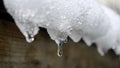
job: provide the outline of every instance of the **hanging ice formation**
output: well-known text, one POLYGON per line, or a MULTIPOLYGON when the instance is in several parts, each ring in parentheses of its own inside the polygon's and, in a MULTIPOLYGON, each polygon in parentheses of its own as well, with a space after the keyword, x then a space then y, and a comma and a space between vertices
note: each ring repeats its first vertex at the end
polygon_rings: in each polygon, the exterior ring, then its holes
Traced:
POLYGON ((81 38, 85 41, 88 46, 91 46, 93 42, 97 44, 97 49, 100 54, 103 55, 110 49, 113 49, 117 55, 120 55, 120 17, 115 12, 108 8, 99 4, 94 0, 4 0, 4 3, 7 10, 11 15, 14 19, 16 24, 19 28, 25 37, 28 42, 32 42, 34 40, 34 36, 38 33, 40 27, 46 28, 52 40, 54 40, 58 45, 58 55, 61 56, 61 42, 63 42, 67 39, 68 35, 74 42, 77 42, 81 40, 81 38))

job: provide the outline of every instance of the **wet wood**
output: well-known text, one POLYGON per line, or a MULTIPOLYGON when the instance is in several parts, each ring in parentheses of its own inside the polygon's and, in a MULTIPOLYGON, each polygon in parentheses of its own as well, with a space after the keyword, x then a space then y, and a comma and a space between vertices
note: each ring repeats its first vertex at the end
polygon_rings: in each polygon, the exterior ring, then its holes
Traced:
POLYGON ((120 68, 120 62, 119 57, 115 55, 113 51, 109 51, 105 56, 100 56, 97 51, 95 45, 91 47, 86 46, 83 42, 76 43, 72 42, 69 38, 68 43, 67 43, 63 45, 63 55, 61 58, 57 56, 57 46, 54 41, 51 40, 48 34, 44 31, 40 31, 38 35, 35 37, 35 41, 32 43, 28 43, 26 42, 24 37, 14 23, 9 22, 0 20, 0 68, 120 68))

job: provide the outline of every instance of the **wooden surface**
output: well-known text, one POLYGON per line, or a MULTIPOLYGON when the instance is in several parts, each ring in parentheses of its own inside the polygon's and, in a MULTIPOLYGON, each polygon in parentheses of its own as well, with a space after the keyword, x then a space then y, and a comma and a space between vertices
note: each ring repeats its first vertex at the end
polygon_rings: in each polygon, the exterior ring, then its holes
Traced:
POLYGON ((32 43, 30 43, 30 44, 25 41, 24 37, 14 23, 9 22, 0 20, 0 68, 120 68, 120 61, 119 57, 115 55, 113 51, 109 51, 105 56, 100 56, 97 51, 95 45, 91 47, 86 46, 83 42, 76 43, 72 42, 69 38, 68 43, 67 43, 63 45, 63 51, 64 53, 62 57, 61 58, 57 56, 56 52, 57 50, 57 46, 54 41, 51 40, 48 34, 44 31, 40 31, 38 35, 35 37, 35 41, 32 43))

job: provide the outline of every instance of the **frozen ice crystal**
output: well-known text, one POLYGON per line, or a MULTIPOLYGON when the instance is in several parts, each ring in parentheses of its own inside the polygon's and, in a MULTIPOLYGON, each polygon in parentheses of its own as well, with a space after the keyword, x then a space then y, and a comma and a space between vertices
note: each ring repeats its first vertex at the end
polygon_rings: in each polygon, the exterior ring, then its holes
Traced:
POLYGON ((54 40, 58 45, 58 56, 62 56, 62 46, 61 44, 66 40, 68 36, 75 42, 79 42, 81 39, 82 38, 89 47, 90 45, 91 47, 92 43, 96 43, 97 45, 98 52, 102 55, 108 51, 109 49, 113 49, 116 53, 116 54, 120 55, 120 36, 119 38, 120 30, 120 17, 115 12, 108 8, 97 3, 96 0, 23 0, 4 0, 4 3, 7 10, 11 15, 14 19, 16 24, 19 28, 23 34, 26 38, 27 41, 30 42, 34 41, 34 37, 38 32, 40 27, 46 28, 52 40, 54 40))

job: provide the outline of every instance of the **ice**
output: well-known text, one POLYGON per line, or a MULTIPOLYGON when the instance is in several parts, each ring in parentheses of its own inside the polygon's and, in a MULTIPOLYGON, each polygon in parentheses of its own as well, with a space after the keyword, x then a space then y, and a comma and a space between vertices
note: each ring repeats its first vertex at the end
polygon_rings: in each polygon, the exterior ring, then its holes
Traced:
POLYGON ((100 54, 103 55, 110 49, 112 49, 117 53, 115 54, 120 55, 120 36, 119 38, 120 30, 120 17, 115 12, 108 8, 96 2, 96 0, 23 0, 4 0, 4 3, 7 10, 11 15, 14 19, 16 24, 25 37, 28 43, 34 41, 34 36, 38 33, 39 29, 39 27, 43 27, 43 28, 47 29, 47 31, 52 40, 54 40, 57 44, 58 46, 57 55, 61 57, 62 55, 62 45, 69 36, 74 42, 79 42, 81 39, 82 38, 88 46, 90 46, 94 43, 98 44, 97 45, 97 49, 100 54))
POLYGON ((106 7, 102 6, 102 7, 107 15, 108 15, 110 21, 111 27, 109 29, 108 33, 102 37, 100 37, 100 38, 96 40, 97 45, 99 49, 98 50, 101 55, 105 55, 103 54, 105 53, 110 49, 117 50, 115 49, 113 49, 115 48, 113 47, 118 48, 118 50, 116 52, 118 53, 118 51, 120 49, 116 46, 120 46, 120 43, 117 42, 120 40, 119 36, 120 28, 120 16, 116 13, 114 12, 110 9, 106 7))
POLYGON ((78 33, 80 32, 76 30, 72 30, 69 35, 70 38, 75 42, 79 42, 80 41, 82 37, 80 33, 78 33))
POLYGON ((34 41, 34 36, 38 33, 39 29, 37 25, 32 23, 28 21, 25 22, 27 23, 21 22, 21 21, 16 19, 15 22, 16 20, 16 25, 18 26, 20 30, 23 34, 25 37, 27 42, 32 43, 30 42, 34 41))

